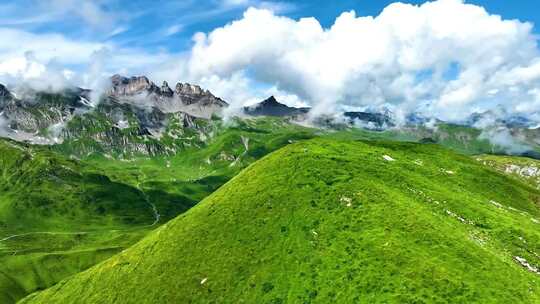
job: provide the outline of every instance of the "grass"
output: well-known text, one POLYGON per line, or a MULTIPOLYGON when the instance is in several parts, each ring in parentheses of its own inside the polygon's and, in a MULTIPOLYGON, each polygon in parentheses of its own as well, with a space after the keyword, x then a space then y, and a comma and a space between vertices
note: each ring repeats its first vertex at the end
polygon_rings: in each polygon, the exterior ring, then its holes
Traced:
POLYGON ((461 303, 540 303, 540 284, 538 274, 528 271, 515 259, 521 257, 532 265, 540 265, 540 234, 538 227, 540 192, 520 181, 503 175, 466 156, 459 155, 435 145, 388 142, 355 142, 320 138, 290 145, 256 162, 196 206, 153 232, 134 246, 111 258, 42 292, 29 296, 22 303, 218 303, 461 303), (384 161, 385 154, 396 161, 384 161))
MULTIPOLYGON (((136 154, 115 142, 127 137, 129 142, 138 143, 136 125, 112 135, 111 142, 97 143, 92 137, 96 134, 107 134, 109 119, 100 112, 87 114, 97 116, 91 120, 72 121, 71 129, 78 138, 50 148, 30 146, 9 141, 0 141, 0 192, 0 239, 11 235, 32 232, 56 232, 52 234, 29 234, 0 242, 0 303, 12 303, 32 292, 50 287, 60 280, 84 270, 128 248, 155 228, 185 212, 214 192, 249 165, 269 153, 287 145, 315 137, 332 138, 344 141, 369 140, 417 141, 433 136, 438 142, 462 153, 471 154, 490 151, 491 147, 475 140, 475 134, 463 136, 475 130, 453 126, 442 127, 437 135, 423 130, 375 132, 349 128, 341 131, 317 130, 292 124, 286 119, 279 118, 237 119, 222 127, 222 122, 213 121, 204 126, 204 122, 196 122, 204 133, 213 135, 204 140, 180 129, 181 122, 171 118, 172 124, 167 132, 182 137, 178 142, 167 136, 161 139, 161 143, 154 140, 142 140, 159 150, 169 147, 180 147, 175 153, 149 156, 136 154), (148 201, 152 203, 161 215, 157 226, 148 226, 155 220, 148 201), (86 155, 80 162, 67 157, 75 153, 78 157, 86 155), (113 149, 108 151, 109 143, 113 149)), ((135 124, 134 117, 127 118, 135 124)))
POLYGON ((499 171, 507 174, 524 182, 529 184, 534 187, 540 189, 540 162, 539 160, 523 157, 496 155, 479 155, 476 159, 486 165, 494 168, 499 171))
POLYGON ((490 153, 503 153, 504 151, 499 148, 494 146, 486 139, 480 139, 481 130, 470 127, 450 124, 440 123, 436 128, 430 129, 423 126, 411 127, 406 127, 399 129, 392 129, 380 132, 366 130, 354 128, 329 133, 328 136, 333 138, 353 140, 384 140, 414 142, 433 142, 462 154, 471 155, 490 153))
POLYGON ((111 181, 107 176, 93 172, 86 165, 66 158, 40 147, 34 147, 2 139, 0 146, 0 245, 0 303, 13 303, 31 292, 51 286, 63 278, 81 271, 107 258, 131 245, 151 230, 149 226, 154 220, 152 209, 142 192, 137 188, 118 182, 111 181))
POLYGON ((12 303, 32 292, 49 287, 66 277, 84 270, 130 246, 153 229, 184 212, 206 197, 255 160, 293 141, 313 136, 305 128, 287 125, 280 120, 265 120, 240 121, 224 132, 211 139, 205 147, 191 147, 174 156, 137 157, 129 160, 107 158, 97 153, 81 161, 72 160, 57 153, 57 147, 47 148, 21 144, 6 140, 0 143, 0 235, 0 303, 12 303), (149 226, 155 221, 150 202, 161 216, 156 226, 149 226), (13 235, 20 235, 6 240, 2 239, 13 235), (247 150, 244 142, 248 137, 247 150))

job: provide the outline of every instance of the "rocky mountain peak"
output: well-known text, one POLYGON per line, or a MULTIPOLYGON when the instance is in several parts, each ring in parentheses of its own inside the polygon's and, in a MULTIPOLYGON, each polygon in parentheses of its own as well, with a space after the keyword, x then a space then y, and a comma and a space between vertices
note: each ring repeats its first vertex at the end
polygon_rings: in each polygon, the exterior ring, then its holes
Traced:
POLYGON ((215 96, 207 90, 203 90, 200 86, 187 83, 177 83, 173 91, 169 86, 168 82, 164 81, 160 87, 157 86, 145 76, 141 76, 128 78, 118 75, 114 75, 111 79, 112 88, 109 90, 108 95, 124 103, 136 104, 146 107, 156 107, 166 113, 185 112, 198 117, 209 118, 214 114, 220 113, 223 108, 228 106, 228 104, 215 96))
POLYGON ((111 78, 112 86, 110 93, 112 95, 120 96, 124 95, 134 95, 139 94, 145 92, 154 92, 158 90, 154 83, 149 80, 146 76, 136 76, 129 78, 119 75, 115 75, 111 78))
POLYGON ((302 108, 290 107, 277 101, 277 100, 273 95, 265 100, 257 104, 244 108, 244 112, 249 115, 256 116, 296 116, 303 115, 309 112, 310 108, 302 108))
POLYGON ((168 81, 163 81, 163 83, 161 89, 161 95, 168 97, 172 97, 174 94, 173 90, 170 88, 167 82, 168 81))
POLYGON ((260 105, 265 106, 273 106, 286 107, 286 105, 279 103, 274 96, 272 96, 268 98, 267 99, 260 103, 260 105))
POLYGON ((4 98, 10 96, 11 96, 11 94, 8 90, 4 85, 0 84, 0 98, 4 98))
POLYGON ((176 90, 175 90, 177 95, 197 95, 210 94, 210 92, 206 91, 205 91, 199 86, 186 83, 178 83, 176 86, 176 90))

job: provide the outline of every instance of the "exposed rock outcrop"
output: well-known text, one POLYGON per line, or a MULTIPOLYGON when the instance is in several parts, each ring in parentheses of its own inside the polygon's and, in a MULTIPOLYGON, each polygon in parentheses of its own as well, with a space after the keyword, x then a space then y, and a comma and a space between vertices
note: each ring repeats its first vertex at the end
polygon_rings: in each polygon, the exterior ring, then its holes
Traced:
MULTIPOLYGON (((1 135, 19 141, 24 141, 36 144, 61 144, 68 153, 81 157, 95 152, 122 157, 129 157, 137 154, 150 155, 174 154, 185 147, 193 145, 199 145, 212 136, 212 126, 193 115, 182 111, 165 111, 163 104, 169 100, 173 103, 178 103, 173 90, 164 82, 160 89, 145 77, 135 77, 129 78, 114 76, 112 80, 113 86, 108 93, 112 97, 103 99, 98 103, 91 103, 89 90, 74 88, 55 93, 29 91, 22 94, 23 99, 18 99, 3 86, 0 86, 0 98, 2 102, 0 110, 1 123, 0 128, 1 135), (130 102, 130 97, 136 101, 130 102)), ((201 97, 208 96, 209 92, 195 89, 201 97)), ((196 100, 194 104, 206 110, 203 102, 196 100)), ((185 92, 194 94, 194 90, 185 88, 185 92)))
POLYGON ((229 105, 226 102, 215 96, 207 90, 203 90, 200 86, 184 83, 180 83, 176 84, 174 92, 165 80, 160 88, 158 87, 146 77, 142 76, 128 78, 118 75, 116 75, 111 78, 112 87, 107 93, 111 97, 123 102, 130 103, 145 107, 156 107, 166 113, 185 112, 197 117, 208 118, 215 114, 219 115, 223 109, 229 105))
POLYGON ((166 97, 173 97, 174 93, 172 89, 171 89, 166 81, 164 81, 162 85, 161 90, 160 89, 161 95, 162 95, 166 97))
POLYGON ((160 92, 160 89, 145 76, 137 76, 129 78, 118 75, 114 75, 111 79, 112 86, 108 94, 114 96, 131 96, 140 94, 145 93, 160 92))
POLYGON ((382 113, 358 112, 344 112, 344 117, 348 119, 350 124, 359 124, 363 127, 368 129, 381 130, 387 129, 387 128, 395 126, 390 116, 382 113))
POLYGON ((302 108, 290 107, 284 104, 278 102, 274 96, 272 96, 267 99, 257 104, 250 106, 244 108, 245 114, 253 116, 275 116, 279 117, 305 115, 309 112, 310 108, 302 108))

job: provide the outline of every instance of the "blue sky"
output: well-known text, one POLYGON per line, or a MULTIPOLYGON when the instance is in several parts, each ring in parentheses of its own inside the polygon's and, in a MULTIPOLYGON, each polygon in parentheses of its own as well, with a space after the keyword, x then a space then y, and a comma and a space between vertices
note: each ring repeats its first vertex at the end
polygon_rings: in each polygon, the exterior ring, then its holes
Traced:
MULTIPOLYGON (((241 17, 247 6, 265 7, 273 9, 279 14, 294 18, 309 17, 316 17, 324 27, 329 27, 343 11, 355 10, 361 16, 376 16, 389 4, 396 1, 382 0, 307 1, 303 0, 292 1, 214 0, 201 1, 189 0, 182 1, 166 0, 126 0, 94 1, 96 12, 85 19, 74 13, 69 7, 73 1, 54 0, 50 1, 32 0, 23 0, 9 1, 3 0, 0 4, 0 26, 23 29, 36 33, 61 33, 73 39, 90 39, 100 41, 113 41, 119 45, 144 48, 150 51, 166 50, 172 52, 187 50, 192 44, 191 38, 197 31, 207 32, 241 17)), ((540 24, 540 15, 537 0, 471 0, 465 2, 483 6, 491 13, 502 15, 506 19, 516 19, 540 24)), ((403 3, 420 4, 427 1, 412 1, 404 0, 403 3)), ((74 8, 80 8, 76 3, 74 8)))
POLYGON ((28 83, 39 88, 56 89, 72 84, 100 91, 113 73, 147 75, 156 82, 166 80, 170 83, 181 81, 199 84, 231 103, 237 105, 256 102, 271 95, 288 104, 314 106, 324 112, 342 108, 353 109, 387 107, 401 112, 424 111, 447 120, 458 120, 471 113, 501 108, 508 112, 532 117, 540 123, 540 50, 538 42, 540 18, 536 0, 471 0, 401 1, 407 4, 384 0, 349 0, 339 1, 231 0, 185 1, 157 0, 0 0, 0 78, 0 82, 9 84, 28 83))

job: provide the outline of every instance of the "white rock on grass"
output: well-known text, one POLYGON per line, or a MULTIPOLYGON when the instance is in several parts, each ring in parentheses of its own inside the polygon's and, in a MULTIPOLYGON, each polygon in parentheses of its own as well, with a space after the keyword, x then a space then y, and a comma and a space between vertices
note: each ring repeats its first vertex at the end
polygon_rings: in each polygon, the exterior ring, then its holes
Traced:
POLYGON ((340 198, 340 202, 343 203, 345 203, 347 207, 351 207, 352 205, 352 198, 346 197, 347 196, 343 196, 340 198))
POLYGON ((523 258, 518 256, 514 256, 514 259, 522 266, 531 272, 538 274, 540 274, 540 272, 538 268, 530 264, 527 260, 523 258))
POLYGON ((383 155, 383 158, 384 160, 392 162, 396 160, 395 159, 388 155, 383 155))
POLYGON ((503 205, 502 205, 499 203, 493 200, 492 200, 489 202, 499 208, 503 209, 503 205))
POLYGON ((457 174, 455 173, 457 172, 450 170, 448 170, 443 168, 439 168, 439 171, 446 174, 451 175, 457 174))

